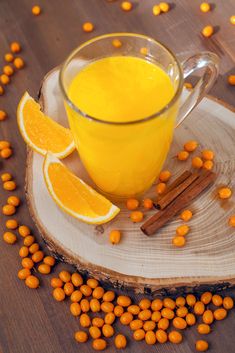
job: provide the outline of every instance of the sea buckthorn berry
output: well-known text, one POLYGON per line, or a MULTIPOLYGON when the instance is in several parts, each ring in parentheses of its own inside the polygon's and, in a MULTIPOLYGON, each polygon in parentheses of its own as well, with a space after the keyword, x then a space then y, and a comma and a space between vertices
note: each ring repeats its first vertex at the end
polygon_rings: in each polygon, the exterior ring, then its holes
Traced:
POLYGON ((229 298, 228 296, 224 298, 223 301, 223 307, 227 310, 229 310, 233 308, 234 306, 234 301, 230 296, 229 298))
POLYGON ((59 278, 53 277, 55 278, 52 278, 50 283, 51 285, 51 287, 56 288, 61 288, 63 285, 63 281, 59 278))
POLYGON ((172 343, 177 344, 181 343, 183 338, 181 333, 176 331, 171 331, 168 336, 169 341, 172 343))
POLYGON ((131 2, 127 1, 123 1, 121 4, 121 9, 125 11, 130 11, 131 10, 133 5, 132 4, 131 2))
POLYGON ((30 235, 30 229, 26 226, 23 225, 19 227, 18 230, 19 234, 23 237, 25 237, 29 235, 30 235))
POLYGON ((87 315, 89 314, 83 313, 80 317, 80 325, 83 327, 87 327, 91 326, 91 320, 89 316, 87 315))
POLYGON ((184 307, 186 303, 186 301, 184 297, 180 296, 181 297, 177 297, 175 302, 176 304, 176 306, 180 307, 184 307))
POLYGON ((198 146, 198 142, 194 140, 189 140, 191 141, 187 141, 184 145, 184 150, 188 152, 192 152, 195 151, 198 146))
MULTIPOLYGON (((114 307, 114 313, 116 317, 120 317, 124 312, 124 308, 122 306, 118 305, 114 307)), ((128 310, 130 308, 129 306, 128 310)))
POLYGON ((163 302, 163 306, 166 308, 168 308, 174 310, 176 306, 176 304, 174 300, 170 298, 164 298, 163 302))
POLYGON ((158 5, 154 5, 152 9, 152 12, 154 16, 156 16, 160 15, 161 11, 160 6, 158 5))
POLYGON ((213 161, 206 160, 203 164, 202 168, 206 170, 212 170, 214 165, 213 161))
POLYGON ((167 333, 163 330, 162 329, 158 329, 156 332, 156 338, 158 342, 162 344, 167 342, 168 336, 167 338, 167 333))
POLYGON ((16 210, 15 206, 11 205, 7 205, 9 204, 5 205, 2 207, 2 213, 5 215, 9 216, 15 214, 16 210))
POLYGON ((147 56, 149 52, 148 49, 149 48, 143 47, 141 48, 140 49, 140 53, 143 55, 147 56))
POLYGON ((159 322, 160 318, 161 320, 161 315, 160 311, 154 311, 151 316, 151 320, 155 322, 159 322))
POLYGON ((198 333, 203 334, 209 334, 211 330, 209 325, 207 324, 199 324, 197 328, 198 333))
POLYGON ((51 271, 51 267, 48 265, 44 263, 40 264, 38 267, 38 271, 42 274, 49 274, 51 271))
POLYGON ((89 297, 92 293, 92 289, 87 285, 83 284, 82 286, 81 284, 80 290, 84 296, 89 297))
POLYGON ((190 89, 194 88, 193 87, 192 83, 188 82, 184 82, 184 87, 190 90, 190 89))
POLYGON ((170 320, 174 318, 175 314, 173 310, 169 308, 164 308, 161 310, 161 314, 163 318, 166 318, 170 320))
POLYGON ((133 315, 129 312, 125 312, 125 314, 124 312, 120 318, 120 322, 123 324, 121 325, 129 325, 130 323, 133 319, 133 315))
POLYGON ((146 321, 150 319, 152 314, 152 312, 148 309, 140 311, 139 315, 138 313, 138 318, 141 320, 146 321))
POLYGON ((51 256, 45 256, 43 260, 44 263, 50 266, 54 266, 55 264, 55 258, 51 256))
POLYGON ((3 188, 8 191, 12 191, 16 189, 16 183, 13 181, 7 181, 3 183, 3 188))
MULTIPOLYGON (((233 86, 235 85, 235 75, 229 75, 228 78, 228 83, 233 86)), ((234 19, 234 23, 235 25, 235 21, 234 19)), ((234 18, 235 20, 235 15, 234 18)))
POLYGON ((205 310, 205 306, 203 302, 199 301, 197 301, 194 306, 194 313, 197 315, 203 315, 203 314, 205 310))
POLYGON ((24 280, 29 276, 31 275, 31 271, 28 269, 26 268, 24 268, 18 271, 18 277, 20 280, 24 280))
POLYGON ((6 85, 10 83, 10 79, 9 76, 5 75, 7 74, 3 74, 0 76, 0 80, 2 84, 6 85))
POLYGON ((178 317, 182 317, 183 318, 187 316, 188 312, 188 308, 184 306, 181 306, 183 307, 179 307, 176 311, 176 314, 178 317))
POLYGON ((129 296, 121 295, 117 297, 117 304, 123 307, 127 307, 131 305, 131 298, 129 296))
POLYGON ((143 321, 139 319, 136 319, 130 322, 130 329, 133 331, 140 329, 143 327, 143 321))
POLYGON ((193 214, 192 215, 192 211, 191 211, 187 209, 183 211, 180 216, 181 219, 186 222, 190 220, 191 219, 193 214))
POLYGON ((14 244, 17 240, 17 238, 15 234, 11 232, 5 232, 3 235, 3 240, 8 244, 14 244))
POLYGON ((103 301, 110 302, 112 302, 115 298, 115 293, 112 291, 108 291, 104 293, 103 297, 103 301))
POLYGON ((202 157, 203 159, 212 161, 214 158, 214 152, 210 150, 203 150, 202 153, 202 157))
POLYGON ((226 187, 222 188, 221 187, 218 191, 219 197, 222 199, 226 199, 230 198, 232 194, 232 190, 230 188, 226 187))
POLYGON ((9 148, 10 147, 10 143, 7 141, 1 140, 0 143, 0 150, 2 150, 6 148, 9 148))
POLYGON ((94 339, 97 339, 101 337, 101 332, 100 328, 99 328, 96 326, 91 326, 89 329, 90 336, 94 339))
POLYGON ((107 346, 107 344, 105 340, 100 338, 99 339, 95 339, 92 343, 92 345, 93 349, 98 351, 105 350, 107 346))
POLYGON ((162 195, 166 190, 166 184, 162 182, 160 184, 159 182, 156 186, 156 192, 160 195, 162 195))
POLYGON ((19 43, 17 42, 13 42, 10 44, 10 48, 13 53, 17 53, 21 51, 21 47, 19 43))
POLYGON ((153 207, 153 201, 151 199, 147 198, 143 200, 143 205, 145 209, 152 209, 153 207))
POLYGON ((104 336, 104 337, 108 338, 113 336, 114 334, 114 330, 112 326, 108 324, 104 324, 104 326, 102 328, 102 332, 104 336))
POLYGON ((18 227, 18 223, 17 220, 13 219, 9 219, 11 220, 7 220, 6 223, 6 228, 11 229, 16 229, 18 227))
POLYGON ((127 309, 127 311, 133 314, 134 315, 138 315, 140 311, 140 307, 137 305, 130 305, 127 309))
MULTIPOLYGON (((82 299, 80 302, 80 304, 82 312, 89 312, 90 308, 90 304, 88 300, 86 299, 82 299)), ((70 284, 71 283, 67 283, 66 285, 65 283, 65 286, 70 284)), ((66 294, 66 291, 65 292, 66 294)))
POLYGON ((202 340, 198 340, 197 342, 196 340, 195 348, 196 346, 196 350, 202 352, 207 351, 207 350, 209 346, 207 341, 202 340))
POLYGON ((193 313, 189 313, 185 316, 187 317, 185 318, 187 323, 189 326, 193 326, 196 322, 196 318, 194 314, 193 313))
POLYGON ((164 2, 160 2, 159 5, 160 8, 162 12, 166 13, 167 12, 170 10, 170 5, 168 3, 164 2))
POLYGON ((162 170, 159 176, 159 180, 162 182, 166 182, 170 179, 171 175, 171 172, 167 170, 163 170, 163 172, 162 170))
POLYGON ((151 305, 151 301, 149 299, 145 298, 146 299, 142 299, 139 303, 139 306, 141 310, 149 309, 151 305))
POLYGON ((202 30, 202 34, 203 36, 208 38, 211 37, 214 32, 214 30, 213 26, 209 25, 205 26, 202 30))
POLYGON ((201 296, 200 300, 206 305, 210 303, 212 298, 212 293, 210 292, 204 292, 201 296))
POLYGON ((63 286, 64 291, 67 296, 71 296, 72 292, 73 294, 74 288, 74 287, 72 283, 71 282, 67 282, 64 284, 64 288, 63 286))
POLYGON ((122 46, 122 42, 118 39, 114 39, 112 42, 112 45, 116 48, 120 48, 122 46))
MULTIPOLYGON (((100 301, 99 303, 98 299, 94 298, 92 298, 90 302, 90 308, 92 312, 99 312, 100 310, 100 301)), ((81 295, 83 294, 79 291, 81 294, 81 295)))
POLYGON ((128 210, 133 210, 137 209, 139 205, 139 201, 137 199, 131 198, 126 201, 126 206, 128 210))
POLYGON ((156 342, 156 336, 154 332, 152 331, 147 331, 145 335, 145 342, 149 345, 154 345, 156 342))
POLYGON ((29 248, 29 252, 32 254, 37 253, 35 252, 39 251, 39 244, 37 243, 33 243, 29 248))
POLYGON ((35 239, 34 236, 30 235, 29 235, 25 237, 24 240, 24 245, 29 247, 30 246, 34 243, 35 239))
POLYGON ((200 9, 201 11, 205 13, 210 11, 211 7, 210 9, 210 4, 205 2, 203 2, 202 4, 201 2, 200 9))
POLYGON ((5 75, 9 76, 13 75, 14 71, 12 67, 10 65, 6 65, 3 67, 3 71, 5 75))
POLYGON ((71 280, 71 276, 69 272, 64 270, 59 273, 59 278, 65 283, 70 281, 71 280))
POLYGON ((109 235, 109 239, 110 243, 114 245, 114 244, 118 244, 120 242, 121 238, 121 232, 118 230, 112 230, 109 235))
POLYGON ((186 240, 184 236, 175 236, 172 240, 172 244, 177 247, 182 247, 186 244, 186 240))
POLYGON ((92 325, 100 328, 104 325, 104 319, 99 317, 96 317, 92 319, 92 325))
POLYGON ((113 303, 109 302, 103 302, 101 305, 101 310, 106 313, 111 312, 114 310, 114 306, 113 303))
POLYGON ((175 328, 183 330, 184 329, 187 327, 187 323, 186 322, 183 318, 179 317, 175 317, 173 320, 173 325, 175 328))
POLYGON ((32 275, 28 276, 25 280, 25 282, 26 286, 32 289, 35 289, 39 287, 39 280, 36 276, 32 275))
MULTIPOLYGON (((5 159, 9 158, 12 154, 13 152, 11 148, 5 148, 3 149, 2 149, 0 153, 1 157, 5 159)), ((8 183, 13 183, 11 182, 5 182, 8 183)), ((14 190, 15 189, 11 189, 9 190, 14 190)), ((6 189, 8 190, 10 189, 6 189)))
POLYGON ((234 227, 235 227, 235 215, 234 215, 230 217, 228 222, 229 226, 234 227))
MULTIPOLYGON (((76 290, 71 294, 70 299, 72 302, 80 302, 80 301, 82 298, 82 294, 80 290, 76 290)), ((91 307, 91 303, 90 301, 90 305, 91 307)))
POLYGON ((40 6, 36 5, 32 7, 32 13, 34 16, 38 16, 41 12, 41 10, 40 6))
POLYGON ((212 311, 208 309, 209 310, 205 310, 203 314, 202 319, 203 323, 210 325, 214 320, 214 316, 212 311))
POLYGON ((190 229, 190 227, 188 225, 184 224, 182 225, 178 227, 177 226, 176 232, 177 236, 183 236, 187 235, 190 229))
POLYGON ((1 97, 4 93, 5 92, 3 87, 0 85, 0 95, 1 97))
POLYGON ((75 302, 71 304, 70 307, 70 311, 73 316, 76 316, 74 317, 80 316, 81 312, 81 307, 79 303, 75 302))
POLYGON ((5 61, 8 62, 12 62, 14 58, 14 57, 12 53, 6 53, 4 56, 5 61))
POLYGON ((34 265, 34 263, 31 258, 27 257, 23 258, 21 263, 23 268, 25 268, 32 269, 34 265))
POLYGON ((8 196, 7 203, 16 207, 20 205, 20 199, 16 196, 10 196, 9 198, 8 196))
POLYGON ((106 314, 104 319, 105 323, 105 324, 112 325, 115 320, 115 314, 112 312, 110 312, 106 314))
POLYGON ((22 69, 24 66, 25 65, 23 59, 19 57, 15 58, 13 63, 16 68, 18 69, 22 69))
POLYGON ((0 111, 0 121, 2 121, 6 120, 7 116, 7 113, 5 111, 1 110, 0 111))
POLYGON ((163 304, 162 300, 157 298, 158 299, 155 299, 152 301, 151 308, 153 311, 160 311, 162 309, 163 305, 163 304))
POLYGON ((225 319, 227 315, 227 311, 223 308, 218 308, 220 309, 216 309, 214 312, 214 318, 217 320, 221 320, 225 319))
POLYGON ((223 300, 221 296, 216 294, 212 296, 212 303, 216 306, 222 306, 223 302, 223 300))
POLYGON ((80 343, 84 343, 87 342, 88 338, 88 334, 86 332, 82 331, 77 331, 74 336, 76 341, 80 343))
POLYGON ((127 344, 127 340, 125 336, 121 334, 119 334, 115 337, 115 341, 114 342, 117 349, 123 349, 125 348, 127 344))
POLYGON ((100 287, 96 287, 93 291, 92 296, 97 299, 101 299, 102 298, 104 294, 104 290, 103 288, 99 286, 100 287))
POLYGON ((134 331, 133 336, 134 340, 139 341, 143 340, 145 337, 145 331, 142 329, 136 329, 138 330, 134 331))
POLYGON ((9 173, 3 173, 1 176, 2 183, 3 182, 10 181, 12 179, 12 175, 9 173))
POLYGON ((90 22, 85 22, 82 27, 83 31, 86 32, 92 32, 94 29, 94 25, 90 22))
POLYGON ((82 285, 83 284, 83 280, 82 276, 78 273, 73 273, 71 276, 71 280, 74 286, 77 287, 82 285))
POLYGON ((87 284, 90 288, 94 289, 98 286, 99 282, 95 279, 91 278, 87 280, 87 284))
POLYGON ((169 320, 166 318, 161 318, 158 323, 158 329, 167 330, 169 326, 169 320))
POLYGON ((28 247, 24 246, 22 246, 19 251, 19 256, 23 258, 28 256, 29 252, 29 251, 28 247))
POLYGON ((188 294, 186 297, 186 304, 187 302, 188 306, 193 307, 195 305, 196 301, 196 297, 192 294, 188 294))
POLYGON ((203 164, 203 162, 201 158, 199 157, 194 157, 192 160, 192 167, 196 168, 197 169, 198 169, 202 168, 203 164))
POLYGON ((230 23, 234 25, 235 25, 235 15, 234 15, 230 17, 230 23))
POLYGON ((149 321, 145 321, 143 327, 144 330, 147 331, 153 331, 155 329, 156 325, 156 323, 154 321, 150 320, 149 321))

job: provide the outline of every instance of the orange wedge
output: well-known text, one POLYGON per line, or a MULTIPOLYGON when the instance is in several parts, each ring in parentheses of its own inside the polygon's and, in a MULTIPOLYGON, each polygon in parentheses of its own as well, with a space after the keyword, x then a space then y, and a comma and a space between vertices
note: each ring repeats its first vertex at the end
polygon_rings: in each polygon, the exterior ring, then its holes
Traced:
POLYGON ((62 163, 52 154, 48 153, 45 159, 43 167, 43 172, 48 191, 56 203, 63 211, 80 220, 90 224, 102 224, 107 222, 114 218, 119 213, 120 209, 114 205, 102 195, 98 193, 75 175, 62 163))
POLYGON ((48 151, 52 153, 56 156, 61 159, 67 156, 72 153, 75 148, 74 141, 70 129, 65 128, 43 113, 40 109, 40 106, 26 91, 19 103, 17 110, 17 119, 19 128, 22 136, 25 141, 32 149, 41 154, 45 156, 48 151))

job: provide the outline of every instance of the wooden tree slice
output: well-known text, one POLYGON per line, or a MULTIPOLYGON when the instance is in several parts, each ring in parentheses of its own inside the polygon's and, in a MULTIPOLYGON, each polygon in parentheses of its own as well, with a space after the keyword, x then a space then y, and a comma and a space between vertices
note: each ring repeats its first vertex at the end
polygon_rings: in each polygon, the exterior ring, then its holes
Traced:
MULTIPOLYGON (((174 248, 171 243, 177 226, 183 224, 181 220, 177 217, 154 236, 148 238, 139 230, 139 224, 132 224, 128 217, 130 212, 120 203, 121 213, 111 222, 102 226, 94 226, 81 223, 61 211, 54 202, 48 192, 45 185, 42 172, 43 157, 28 149, 26 191, 30 212, 41 234, 52 251, 60 255, 63 260, 74 265, 80 270, 85 271, 102 281, 110 281, 114 286, 130 288, 138 292, 173 291, 204 285, 226 286, 235 284, 235 229, 228 226, 228 217, 235 213, 235 192, 230 200, 220 201, 217 196, 217 187, 224 185, 228 185, 234 189, 235 153, 235 112, 224 104, 208 97, 201 102, 199 106, 175 132, 174 140, 165 167, 173 172, 173 178, 177 177, 186 169, 190 168, 192 162, 180 162, 175 158, 176 152, 180 150, 185 140, 194 139, 200 142, 200 146, 194 155, 198 155, 201 149, 210 148, 215 152, 215 170, 218 175, 215 184, 194 201, 190 207, 194 214, 189 223, 191 230, 187 237, 187 244, 184 248, 178 249, 174 248), (123 232, 123 238, 119 245, 113 246, 109 243, 108 238, 110 230, 116 228, 123 232)), ((45 77, 41 90, 40 100, 45 112, 64 126, 68 126, 66 115, 58 83, 58 68, 51 72, 45 77)), ((95 186, 81 164, 78 154, 75 152, 63 162, 90 185, 95 186)), ((155 198, 154 186, 145 196, 155 198)), ((155 211, 149 211, 145 217, 149 216, 155 211)))

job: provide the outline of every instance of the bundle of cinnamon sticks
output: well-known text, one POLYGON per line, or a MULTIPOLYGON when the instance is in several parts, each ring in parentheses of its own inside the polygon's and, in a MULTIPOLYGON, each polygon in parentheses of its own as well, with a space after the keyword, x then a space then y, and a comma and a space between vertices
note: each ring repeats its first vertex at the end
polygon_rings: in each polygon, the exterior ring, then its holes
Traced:
POLYGON ((153 234, 170 220, 181 210, 211 184, 215 180, 216 174, 210 171, 203 171, 202 173, 186 171, 175 180, 168 188, 166 193, 157 201, 156 207, 160 210, 147 220, 141 227, 143 233, 149 236, 153 234))

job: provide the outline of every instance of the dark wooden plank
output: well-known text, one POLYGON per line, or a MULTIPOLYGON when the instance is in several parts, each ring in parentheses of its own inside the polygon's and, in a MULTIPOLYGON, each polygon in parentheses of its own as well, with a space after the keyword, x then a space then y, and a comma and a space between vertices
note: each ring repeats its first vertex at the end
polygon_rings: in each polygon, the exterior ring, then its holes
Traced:
MULTIPOLYGON (((199 9, 200 0, 178 0, 174 2, 172 10, 167 14, 155 17, 150 13, 155 0, 135 1, 135 9, 129 13, 123 13, 120 9, 120 1, 109 3, 104 0, 61 0, 39 1, 43 11, 42 15, 36 18, 31 13, 31 6, 35 3, 30 0, 0 0, 0 64, 3 65, 2 55, 8 50, 9 41, 19 40, 24 48, 22 54, 28 66, 13 77, 12 82, 4 96, 0 98, 0 109, 5 109, 9 114, 9 119, 0 124, 0 139, 7 139, 13 143, 14 155, 9 160, 0 162, 0 172, 10 171, 16 179, 19 188, 15 193, 21 197, 23 204, 15 216, 19 221, 30 226, 43 248, 47 249, 39 237, 30 218, 24 199, 24 176, 25 148, 16 126, 15 115, 17 102, 26 88, 32 95, 36 95, 41 80, 47 71, 62 62, 72 49, 84 41, 96 35, 109 32, 127 31, 147 34, 165 43, 183 59, 196 52, 204 50, 214 50, 221 58, 221 67, 220 76, 212 92, 216 97, 223 99, 234 105, 234 88, 228 86, 226 80, 229 73, 234 72, 235 52, 235 28, 229 22, 229 17, 235 13, 235 0, 214 1, 214 11, 208 14, 202 14, 199 9), (210 23, 219 26, 219 30, 212 39, 203 39, 199 33, 203 26, 210 23), (86 34, 81 31, 81 24, 86 21, 92 21, 96 27, 95 33, 86 34)), ((0 263, 0 351, 4 353, 34 353, 43 352, 47 353, 78 352, 92 352, 90 341, 81 347, 77 345, 73 338, 74 331, 79 328, 78 320, 69 314, 69 303, 56 303, 52 298, 49 283, 52 274, 42 279, 42 286, 36 292, 27 288, 17 279, 17 272, 20 267, 20 260, 17 254, 20 244, 10 247, 3 242, 1 236, 0 243, 1 250, 0 263)), ((224 322, 216 323, 212 333, 208 338, 211 345, 210 353, 234 352, 235 336, 234 338, 235 316, 234 310, 224 322)), ((147 348, 144 343, 136 343, 131 340, 129 331, 117 324, 117 332, 128 333, 129 343, 126 352, 181 352, 188 353, 193 351, 194 343, 198 336, 195 328, 186 331, 184 343, 178 346, 167 344, 147 348)), ((1 205, 10 193, 0 189, 1 205)), ((4 233, 6 217, 1 215, 0 232, 4 233)), ((57 264, 55 273, 65 267, 71 270, 69 265, 57 264)), ((107 352, 116 352, 111 339, 107 352)), ((235 290, 230 290, 223 293, 235 296, 235 290)))

